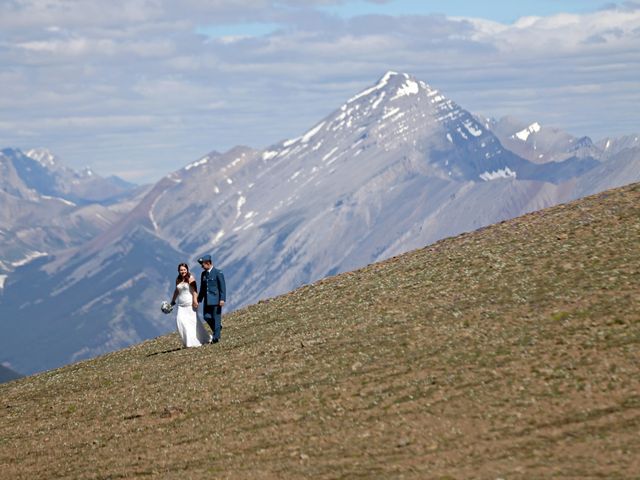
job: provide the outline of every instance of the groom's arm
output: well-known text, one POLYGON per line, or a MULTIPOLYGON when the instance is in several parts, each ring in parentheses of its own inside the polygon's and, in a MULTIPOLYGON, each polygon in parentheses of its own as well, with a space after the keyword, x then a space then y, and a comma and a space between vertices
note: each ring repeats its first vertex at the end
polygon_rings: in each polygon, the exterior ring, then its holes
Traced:
POLYGON ((218 276, 217 274, 218 279, 221 307, 226 301, 226 285, 224 275, 222 271, 218 271, 218 276))

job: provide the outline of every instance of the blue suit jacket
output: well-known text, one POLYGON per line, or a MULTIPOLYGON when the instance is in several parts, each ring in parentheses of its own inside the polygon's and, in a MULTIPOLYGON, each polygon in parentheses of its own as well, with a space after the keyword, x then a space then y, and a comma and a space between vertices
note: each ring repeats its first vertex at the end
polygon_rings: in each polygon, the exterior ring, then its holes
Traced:
POLYGON ((204 299, 205 305, 212 306, 218 305, 220 301, 226 301, 226 286, 223 272, 215 268, 212 268, 208 276, 206 270, 202 272, 201 277, 200 289, 198 295, 198 301, 202 302, 204 299))

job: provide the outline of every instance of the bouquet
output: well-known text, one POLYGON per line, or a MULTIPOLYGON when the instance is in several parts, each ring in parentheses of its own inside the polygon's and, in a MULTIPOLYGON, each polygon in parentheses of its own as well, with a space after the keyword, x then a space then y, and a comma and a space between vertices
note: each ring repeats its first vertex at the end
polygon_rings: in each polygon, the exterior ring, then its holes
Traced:
POLYGON ((161 311, 166 314, 167 314, 171 313, 173 309, 173 305, 167 301, 163 301, 161 304, 161 311))

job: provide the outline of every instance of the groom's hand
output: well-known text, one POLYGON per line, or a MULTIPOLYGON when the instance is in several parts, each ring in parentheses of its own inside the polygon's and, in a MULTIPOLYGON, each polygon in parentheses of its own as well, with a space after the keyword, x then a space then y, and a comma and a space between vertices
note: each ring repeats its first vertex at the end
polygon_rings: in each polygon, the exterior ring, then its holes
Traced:
POLYGON ((219 305, 219 306, 223 307, 221 306, 224 306, 225 302, 224 300, 220 300, 219 305))

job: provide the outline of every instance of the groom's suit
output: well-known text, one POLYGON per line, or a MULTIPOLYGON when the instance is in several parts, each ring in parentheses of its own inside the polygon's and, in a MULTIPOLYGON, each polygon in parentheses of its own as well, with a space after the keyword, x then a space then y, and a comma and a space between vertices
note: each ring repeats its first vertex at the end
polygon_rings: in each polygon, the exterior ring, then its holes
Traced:
POLYGON ((210 271, 204 270, 201 275, 200 290, 198 296, 198 302, 203 304, 203 315, 204 319, 211 328, 213 333, 213 341, 219 340, 221 332, 221 314, 222 308, 219 304, 221 300, 226 302, 226 288, 224 276, 222 271, 212 267, 210 271))

